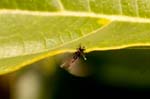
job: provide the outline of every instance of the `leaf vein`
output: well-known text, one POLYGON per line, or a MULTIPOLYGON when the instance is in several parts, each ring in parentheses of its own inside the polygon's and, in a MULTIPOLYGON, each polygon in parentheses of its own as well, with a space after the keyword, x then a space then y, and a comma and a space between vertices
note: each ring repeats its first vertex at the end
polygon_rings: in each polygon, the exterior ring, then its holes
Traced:
POLYGON ((104 18, 108 19, 112 21, 118 21, 133 22, 148 23, 150 23, 150 19, 149 18, 139 17, 127 16, 119 15, 115 15, 99 14, 94 13, 82 12, 74 12, 70 11, 56 12, 43 12, 33 11, 29 11, 13 10, 0 10, 0 14, 12 14, 27 15, 31 15, 35 16, 33 15, 37 16, 35 15, 42 16, 61 16, 65 17, 65 16, 80 17, 87 17, 100 18, 104 18))
POLYGON ((139 1, 135 0, 135 4, 136 14, 139 18, 139 7, 138 2, 139 1))
POLYGON ((123 13, 122 5, 121 1, 123 0, 119 0, 119 4, 118 2, 119 6, 121 16, 123 13))
POLYGON ((65 10, 62 2, 60 1, 62 0, 57 0, 58 3, 60 7, 60 10, 63 11, 65 10))

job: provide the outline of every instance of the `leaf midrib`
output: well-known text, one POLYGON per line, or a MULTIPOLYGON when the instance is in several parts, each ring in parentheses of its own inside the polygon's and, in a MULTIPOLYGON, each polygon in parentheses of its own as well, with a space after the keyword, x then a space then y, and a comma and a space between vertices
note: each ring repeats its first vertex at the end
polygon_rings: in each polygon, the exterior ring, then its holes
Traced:
POLYGON ((102 18, 109 19, 111 21, 117 21, 130 22, 145 23, 150 23, 150 19, 148 18, 137 17, 131 16, 115 15, 99 14, 91 12, 79 12, 67 11, 51 12, 44 12, 36 11, 20 10, 12 10, 2 9, 1 11, 0 9, 0 14, 11 14, 26 15, 41 16, 66 16, 81 17, 89 17, 98 18, 102 18))

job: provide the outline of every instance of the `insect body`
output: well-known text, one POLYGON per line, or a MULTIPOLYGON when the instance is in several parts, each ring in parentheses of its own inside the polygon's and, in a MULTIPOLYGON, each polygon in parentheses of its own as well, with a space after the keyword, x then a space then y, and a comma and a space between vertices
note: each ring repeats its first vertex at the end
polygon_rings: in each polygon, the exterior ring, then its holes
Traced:
POLYGON ((87 60, 84 54, 85 48, 80 46, 81 47, 77 48, 77 51, 73 54, 72 58, 68 60, 63 64, 60 66, 65 68, 68 67, 69 67, 76 61, 81 57, 83 57, 84 60, 87 60))
POLYGON ((80 46, 74 54, 72 60, 72 64, 74 62, 82 56, 85 61, 86 59, 86 58, 84 54, 85 48, 80 46))

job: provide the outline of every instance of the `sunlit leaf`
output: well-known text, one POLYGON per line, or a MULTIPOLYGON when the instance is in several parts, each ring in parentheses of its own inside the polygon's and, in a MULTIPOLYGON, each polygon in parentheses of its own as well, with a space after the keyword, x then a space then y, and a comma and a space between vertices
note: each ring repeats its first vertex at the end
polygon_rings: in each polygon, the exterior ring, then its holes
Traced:
POLYGON ((68 51, 74 51, 80 44, 86 47, 86 52, 97 50, 105 50, 118 49, 127 47, 140 46, 150 46, 150 0, 0 0, 0 74, 8 73, 9 72, 14 71, 24 66, 32 63, 39 60, 50 56, 68 51))

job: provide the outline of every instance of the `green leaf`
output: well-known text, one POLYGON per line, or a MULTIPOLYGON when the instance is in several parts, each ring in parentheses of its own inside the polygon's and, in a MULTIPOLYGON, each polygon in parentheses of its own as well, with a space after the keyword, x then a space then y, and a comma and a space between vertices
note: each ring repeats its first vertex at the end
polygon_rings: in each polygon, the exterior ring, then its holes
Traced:
POLYGON ((14 71, 22 67, 32 63, 50 56, 68 51, 73 52, 80 44, 86 47, 86 53, 95 50, 107 50, 118 49, 127 47, 140 46, 149 46, 150 44, 150 1, 148 0, 1 0, 0 3, 0 74, 8 73, 9 72, 14 71))

